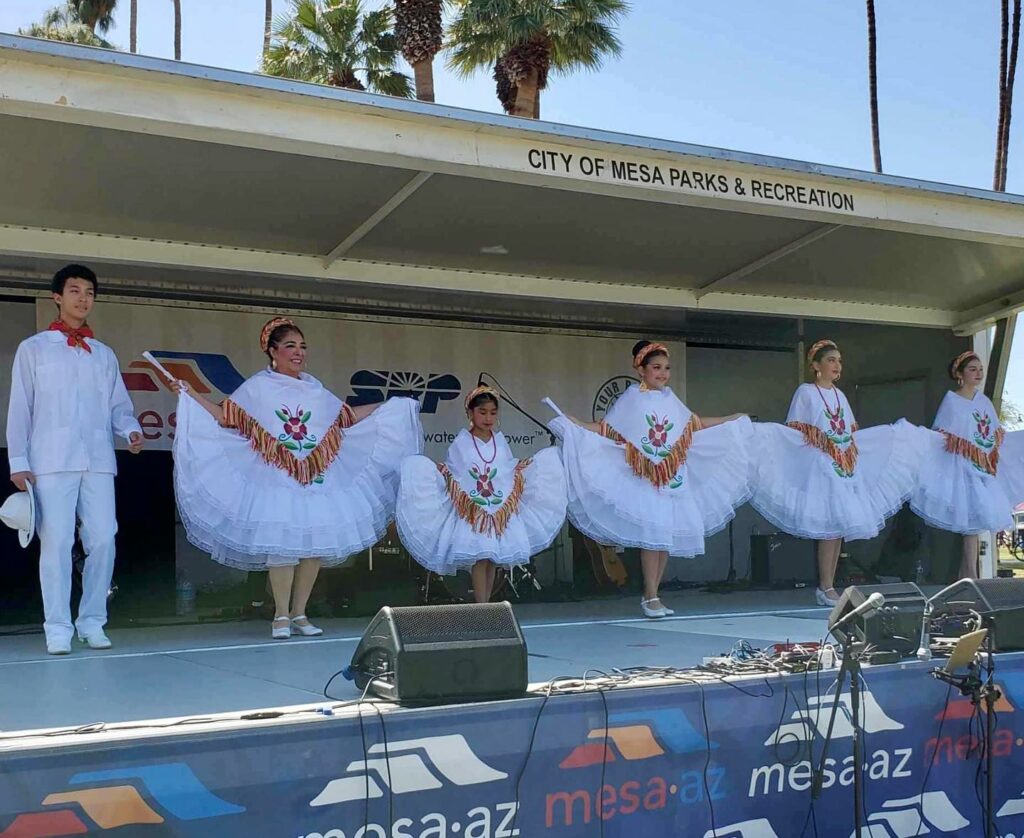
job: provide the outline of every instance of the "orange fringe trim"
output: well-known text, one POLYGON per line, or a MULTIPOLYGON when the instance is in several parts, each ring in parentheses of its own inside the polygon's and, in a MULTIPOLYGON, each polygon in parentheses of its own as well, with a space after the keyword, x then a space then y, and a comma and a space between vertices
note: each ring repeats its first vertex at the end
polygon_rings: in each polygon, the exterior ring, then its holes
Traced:
POLYGON ((267 464, 282 469, 303 486, 309 485, 331 465, 338 455, 342 441, 341 430, 350 427, 354 420, 353 410, 345 403, 334 423, 316 446, 306 457, 299 459, 295 455, 237 404, 226 398, 221 404, 223 413, 222 426, 239 430, 240 434, 248 439, 253 450, 257 452, 267 464))
POLYGON ((648 480, 654 485, 659 488, 669 483, 686 462, 689 448, 692 443, 693 433, 701 429, 702 425, 697 414, 692 414, 683 432, 671 448, 669 454, 656 463, 637 447, 623 437, 603 420, 600 424, 601 434, 626 448, 626 460, 635 475, 648 480))
POLYGON ((946 442, 945 448, 947 452, 960 456, 968 460, 977 467, 992 476, 996 476, 999 462, 999 450, 1004 438, 1004 430, 1001 428, 996 431, 994 447, 988 453, 984 452, 966 439, 945 431, 939 431, 944 435, 946 442))
MULTIPOLYGON (((798 422, 788 422, 788 426, 797 430, 803 434, 806 443, 818 449, 830 457, 837 467, 849 476, 853 475, 858 457, 858 449, 854 440, 845 450, 840 449, 820 428, 806 423, 798 422)), ((857 426, 853 426, 855 432, 857 426)))
POLYGON ((468 523, 476 533, 500 537, 506 529, 511 518, 517 514, 522 496, 525 489, 525 478, 522 472, 532 463, 531 459, 519 461, 514 469, 513 488, 496 513, 490 513, 480 506, 464 491, 444 463, 437 464, 437 469, 444 478, 448 495, 459 517, 468 523))

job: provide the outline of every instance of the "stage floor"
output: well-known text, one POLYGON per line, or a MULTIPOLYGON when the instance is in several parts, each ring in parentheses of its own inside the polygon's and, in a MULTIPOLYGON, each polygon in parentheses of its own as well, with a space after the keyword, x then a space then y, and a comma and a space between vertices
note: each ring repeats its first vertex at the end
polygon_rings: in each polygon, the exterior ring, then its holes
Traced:
MULTIPOLYGON (((317 620, 326 632, 322 638, 271 641, 269 620, 109 631, 114 649, 96 652, 76 642, 71 656, 48 657, 41 633, 0 638, 0 730, 7 731, 186 716, 312 703, 325 699, 322 691, 331 675, 346 666, 368 620, 364 619, 317 620)), ((582 676, 586 671, 639 666, 685 667, 700 664, 704 657, 728 652, 737 640, 747 640, 756 648, 783 641, 819 641, 825 634, 828 609, 813 606, 813 590, 716 594, 690 590, 666 593, 662 599, 677 615, 653 622, 639 616, 639 597, 567 603, 514 605, 528 644, 530 682, 546 681, 559 676, 582 676)), ((338 676, 330 687, 331 698, 346 700, 359 697, 353 684, 338 676)))

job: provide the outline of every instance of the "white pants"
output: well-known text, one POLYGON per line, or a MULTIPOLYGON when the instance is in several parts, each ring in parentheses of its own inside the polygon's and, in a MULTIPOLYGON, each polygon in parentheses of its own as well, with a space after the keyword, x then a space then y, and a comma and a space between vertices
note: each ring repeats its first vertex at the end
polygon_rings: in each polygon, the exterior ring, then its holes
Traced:
POLYGON ((48 643, 70 641, 73 634, 70 607, 72 572, 72 551, 75 535, 76 517, 81 522, 80 535, 86 556, 83 578, 83 590, 76 625, 80 635, 87 635, 103 627, 107 618, 106 603, 114 565, 116 524, 113 473, 62 472, 37 475, 35 487, 39 516, 38 530, 40 541, 40 579, 45 618, 44 629, 48 643))

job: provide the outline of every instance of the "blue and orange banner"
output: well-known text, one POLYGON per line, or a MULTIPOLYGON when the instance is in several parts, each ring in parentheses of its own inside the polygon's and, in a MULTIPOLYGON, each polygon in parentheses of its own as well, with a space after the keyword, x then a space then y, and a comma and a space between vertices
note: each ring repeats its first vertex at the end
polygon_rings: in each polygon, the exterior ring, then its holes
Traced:
MULTIPOLYGON (((9 752, 0 763, 0 838, 54 838, 73 835, 232 836, 294 838, 544 838, 695 836, 699 838, 784 838, 852 835, 853 729, 848 691, 841 694, 819 800, 812 805, 810 789, 833 705, 835 671, 700 685, 688 684, 380 713, 365 705, 361 716, 344 715, 225 733, 189 731, 92 747, 84 735, 65 747, 9 752)), ((863 699, 865 814, 872 838, 982 834, 982 724, 970 700, 932 678, 926 665, 914 663, 865 669, 863 699)), ((991 745, 994 754, 997 833, 1004 838, 1024 834, 1024 654, 1003 654, 997 660, 996 730, 991 745)))

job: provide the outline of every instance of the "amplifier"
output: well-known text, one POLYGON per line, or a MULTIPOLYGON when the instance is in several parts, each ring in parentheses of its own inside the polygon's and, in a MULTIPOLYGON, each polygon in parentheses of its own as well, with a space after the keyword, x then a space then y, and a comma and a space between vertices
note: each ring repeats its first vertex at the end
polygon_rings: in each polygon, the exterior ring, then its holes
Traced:
POLYGON ((383 607, 366 629, 354 653, 350 667, 357 685, 383 698, 404 703, 438 703, 523 696, 527 687, 527 650, 521 631, 509 603, 383 607))
POLYGON ((815 586, 817 582, 817 565, 815 541, 800 539, 783 533, 750 535, 750 563, 752 584, 757 587, 784 588, 815 586))
POLYGON ((878 585, 859 585, 846 588, 830 615, 828 622, 830 630, 846 613, 862 604, 876 591, 886 598, 883 606, 859 617, 833 633, 842 643, 845 639, 847 632, 852 632, 854 641, 868 644, 876 651, 894 652, 902 656, 910 656, 918 649, 926 602, 926 598, 917 585, 910 582, 878 585))
POLYGON ((932 597, 929 601, 933 610, 933 617, 952 614, 965 614, 971 611, 978 613, 992 633, 993 647, 996 651, 1024 650, 1024 579, 1014 578, 996 578, 992 579, 962 579, 950 585, 932 597))

